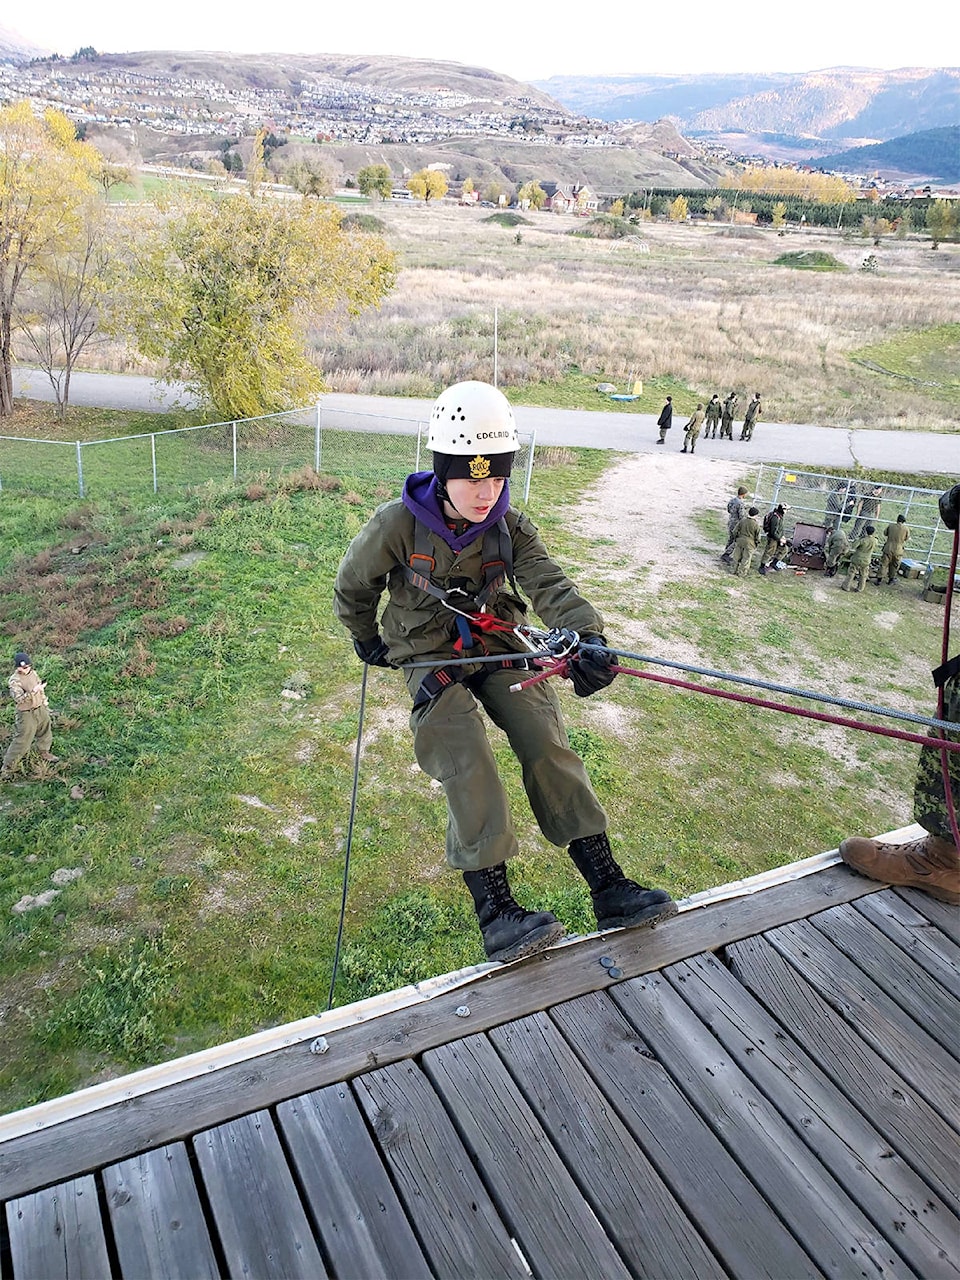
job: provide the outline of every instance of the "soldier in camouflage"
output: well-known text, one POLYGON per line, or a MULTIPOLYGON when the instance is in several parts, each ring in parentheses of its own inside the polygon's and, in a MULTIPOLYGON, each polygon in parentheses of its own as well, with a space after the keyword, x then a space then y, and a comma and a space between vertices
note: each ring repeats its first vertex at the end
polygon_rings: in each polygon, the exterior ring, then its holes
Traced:
POLYGON ((841 589, 847 591, 861 592, 864 588, 864 584, 868 579, 871 560, 875 546, 875 529, 873 525, 869 524, 865 527, 864 534, 854 545, 850 557, 848 572, 841 589), (852 585, 856 578, 857 586, 852 585))
MULTIPOLYGON (((939 900, 960 906, 960 848, 957 841, 957 816, 960 811, 960 752, 944 752, 932 747, 922 747, 920 755, 914 793, 914 819, 927 833, 920 838, 906 843, 893 844, 860 837, 849 838, 840 844, 840 855, 846 863, 861 874, 885 883, 921 889, 939 900)), ((943 691, 943 719, 960 726, 960 656, 960 652, 934 672, 934 680, 943 691)), ((960 483, 940 496, 939 505, 941 518, 956 540, 960 511, 960 483)), ((952 741, 960 741, 959 732, 945 735, 952 741)))
POLYGON ((736 576, 746 577, 751 565, 753 554, 759 543, 761 528, 757 517, 760 511, 753 505, 736 526, 732 567, 732 571, 736 576))
POLYGON ((881 555, 879 572, 876 581, 878 586, 885 581, 888 585, 892 584, 897 575, 903 555, 905 545, 909 539, 909 531, 904 514, 899 514, 895 522, 888 525, 885 530, 885 540, 881 555))

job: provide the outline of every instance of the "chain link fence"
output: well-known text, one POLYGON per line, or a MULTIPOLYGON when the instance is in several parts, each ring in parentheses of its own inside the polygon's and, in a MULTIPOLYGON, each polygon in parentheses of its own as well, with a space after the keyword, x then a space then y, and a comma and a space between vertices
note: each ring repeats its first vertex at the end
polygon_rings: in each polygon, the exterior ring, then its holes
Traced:
MULTIPOLYGON (((85 499, 111 495, 142 496, 214 482, 243 484, 274 479, 308 467, 343 480, 378 481, 399 488, 408 473, 432 465, 427 446, 427 422, 325 409, 320 405, 250 419, 202 425, 100 440, 67 442, 0 435, 0 492, 57 496, 72 492, 85 499)), ((514 492, 528 500, 536 435, 521 432, 513 479, 514 492)))
POLYGON ((953 536, 940 519, 938 501, 941 491, 867 481, 821 473, 803 471, 778 465, 760 464, 754 499, 762 512, 781 502, 790 507, 785 523, 788 539, 797 524, 813 525, 831 530, 839 524, 846 529, 851 540, 860 536, 867 524, 872 524, 878 533, 878 546, 882 545, 884 528, 903 514, 911 532, 904 559, 924 569, 949 566, 953 536))

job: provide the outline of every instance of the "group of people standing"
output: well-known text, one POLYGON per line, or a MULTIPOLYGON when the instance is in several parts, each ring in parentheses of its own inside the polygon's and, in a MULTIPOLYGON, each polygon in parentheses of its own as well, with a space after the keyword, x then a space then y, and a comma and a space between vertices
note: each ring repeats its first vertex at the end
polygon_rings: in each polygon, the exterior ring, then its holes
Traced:
MULTIPOLYGON (((845 560, 847 566, 847 574, 841 589, 848 591, 862 591, 868 578, 877 543, 877 529, 872 523, 866 523, 861 534, 852 544, 841 524, 837 525, 828 536, 825 548, 826 559, 825 576, 834 577, 845 560)), ((873 581, 878 585, 891 585, 897 576, 910 533, 903 513, 885 527, 877 577, 873 581)))
MULTIPOLYGON (((719 438, 733 440, 733 422, 738 403, 738 394, 732 390, 722 403, 715 393, 706 405, 700 401, 684 428, 684 442, 681 452, 693 454, 702 430, 705 439, 716 438, 719 430, 719 438)), ((751 441, 756 422, 761 415, 761 401, 759 392, 755 392, 746 409, 739 439, 751 441)), ((665 444, 667 430, 672 428, 673 409, 672 398, 669 394, 657 420, 659 432, 658 445, 665 444)))
POLYGON ((757 572, 765 575, 770 571, 779 572, 784 566, 780 558, 786 554, 788 544, 784 529, 785 504, 779 503, 760 521, 758 507, 747 505, 748 489, 740 485, 736 495, 727 503, 728 523, 728 540, 721 558, 722 562, 728 564, 735 575, 745 577, 751 568, 754 553, 760 544, 761 536, 766 537, 757 572))

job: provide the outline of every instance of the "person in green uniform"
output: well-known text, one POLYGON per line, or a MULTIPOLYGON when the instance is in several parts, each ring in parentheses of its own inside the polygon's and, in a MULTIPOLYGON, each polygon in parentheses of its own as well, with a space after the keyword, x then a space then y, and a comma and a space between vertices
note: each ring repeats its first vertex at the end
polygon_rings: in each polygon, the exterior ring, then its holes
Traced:
POLYGON ((501 392, 488 384, 469 380, 446 389, 434 404, 428 433, 434 468, 408 476, 400 498, 380 506, 351 543, 338 570, 333 606, 364 663, 402 668, 413 702, 410 723, 420 769, 443 785, 447 806, 446 859, 460 872, 472 896, 487 957, 507 961, 542 950, 563 935, 563 925, 550 913, 524 910, 512 896, 505 865, 518 851, 517 837, 480 710, 504 731, 521 766, 524 787, 537 824, 550 843, 565 847, 590 889, 598 929, 649 925, 677 912, 670 895, 629 880, 614 858, 606 832, 607 819, 580 759, 568 743, 557 693, 549 680, 513 693, 510 688, 524 678, 515 667, 485 663, 449 664, 453 658, 486 654, 516 658, 526 650, 511 628, 526 621, 528 604, 549 628, 567 629, 580 637, 569 666, 575 694, 586 697, 607 687, 615 677, 600 615, 549 555, 533 522, 510 504, 508 479, 518 442, 512 409, 501 392))
POLYGON ((850 556, 848 572, 841 589, 847 591, 861 592, 869 575, 870 564, 875 547, 875 527, 869 523, 865 527, 863 536, 854 543, 850 556), (852 585, 855 579, 857 583, 856 587, 852 585))
POLYGON ((746 514, 738 523, 735 531, 732 570, 737 576, 746 577, 751 566, 753 554, 759 543, 761 528, 757 517, 759 513, 755 506, 751 506, 746 514))
POLYGON ((766 543, 761 556, 758 572, 765 575, 770 569, 778 571, 782 568, 779 562, 779 555, 782 548, 786 549, 786 539, 784 535, 784 515, 787 508, 784 504, 779 504, 764 517, 762 529, 766 536, 766 543))
POLYGON ((903 556, 904 549, 909 537, 910 531, 906 523, 905 515, 899 514, 895 522, 888 525, 885 530, 885 539, 881 554, 879 573, 876 581, 878 585, 884 582, 892 584, 897 575, 903 556))
POLYGON ((718 395, 714 394, 708 402, 705 409, 704 432, 704 439, 716 438, 721 417, 722 407, 718 395))
MULTIPOLYGON (((925 830, 919 839, 901 843, 889 843, 862 837, 851 837, 841 843, 839 851, 844 862, 862 875, 888 884, 916 888, 952 905, 960 905, 960 849, 957 842, 957 818, 960 813, 960 752, 947 752, 946 777, 941 750, 926 746, 921 748, 914 789, 914 821, 925 830)), ((943 693, 942 718, 960 727, 960 653, 940 665, 933 673, 934 682, 943 693)), ((960 483, 940 495, 939 510, 944 524, 955 536, 960 522, 960 483)), ((952 741, 960 740, 960 732, 945 734, 952 741)))
POLYGON ((832 577, 836 575, 840 562, 850 551, 850 544, 845 530, 838 524, 829 534, 825 546, 825 576, 832 577))
POLYGON ((740 436, 741 441, 751 441, 756 423, 761 414, 760 393, 756 391, 748 404, 740 436))
POLYGON ((722 407, 720 437, 732 440, 733 421, 738 404, 738 394, 732 390, 725 399, 722 407))
POLYGON ((700 435, 702 424, 704 420, 704 408, 702 403, 698 403, 694 412, 686 424, 685 429, 684 443, 681 452, 685 453, 690 452, 691 454, 695 452, 695 444, 700 435))
POLYGON ((52 727, 45 687, 33 667, 30 655, 24 651, 14 654, 14 670, 8 681, 8 687, 15 704, 15 726, 14 735, 4 754, 0 776, 4 780, 10 779, 21 760, 35 747, 41 759, 49 763, 57 763, 59 758, 51 753, 52 727))

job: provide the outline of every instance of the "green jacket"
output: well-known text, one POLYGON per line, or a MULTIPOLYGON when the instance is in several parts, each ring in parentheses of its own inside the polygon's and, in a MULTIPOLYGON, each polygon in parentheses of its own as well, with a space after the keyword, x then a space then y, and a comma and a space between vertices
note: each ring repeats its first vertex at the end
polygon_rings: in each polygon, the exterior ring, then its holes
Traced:
POLYGON ((898 557, 902 556, 906 543, 909 538, 909 528, 904 522, 895 522, 888 525, 885 530, 885 543, 883 549, 884 553, 898 557))
POLYGON ((757 546, 759 542, 761 531, 760 523, 756 517, 745 515, 738 523, 734 534, 736 542, 745 545, 757 546))
POLYGON ((874 534, 862 536, 854 545, 850 560, 851 566, 864 567, 869 565, 875 548, 876 539, 874 534))
MULTIPOLYGON (((399 498, 379 507, 351 543, 341 563, 334 586, 334 612, 353 637, 361 642, 375 639, 379 628, 392 662, 398 663, 455 657, 453 646, 457 638, 456 616, 439 601, 413 585, 403 572, 415 548, 415 517, 399 498), (377 613, 383 594, 388 596, 378 627, 377 613)), ((603 620, 548 554, 533 522, 511 506, 504 516, 512 540, 514 577, 547 627, 567 627, 583 635, 602 635, 603 620)), ((441 589, 461 584, 467 592, 480 590, 482 579, 482 535, 456 555, 439 536, 432 536, 435 565, 431 579, 441 589)), ((505 581, 487 604, 487 612, 514 624, 525 623, 528 606, 505 581)), ((524 650, 519 641, 508 633, 489 633, 484 638, 491 653, 511 653, 524 650)), ((426 671, 409 672, 408 682, 416 688, 426 671)))

